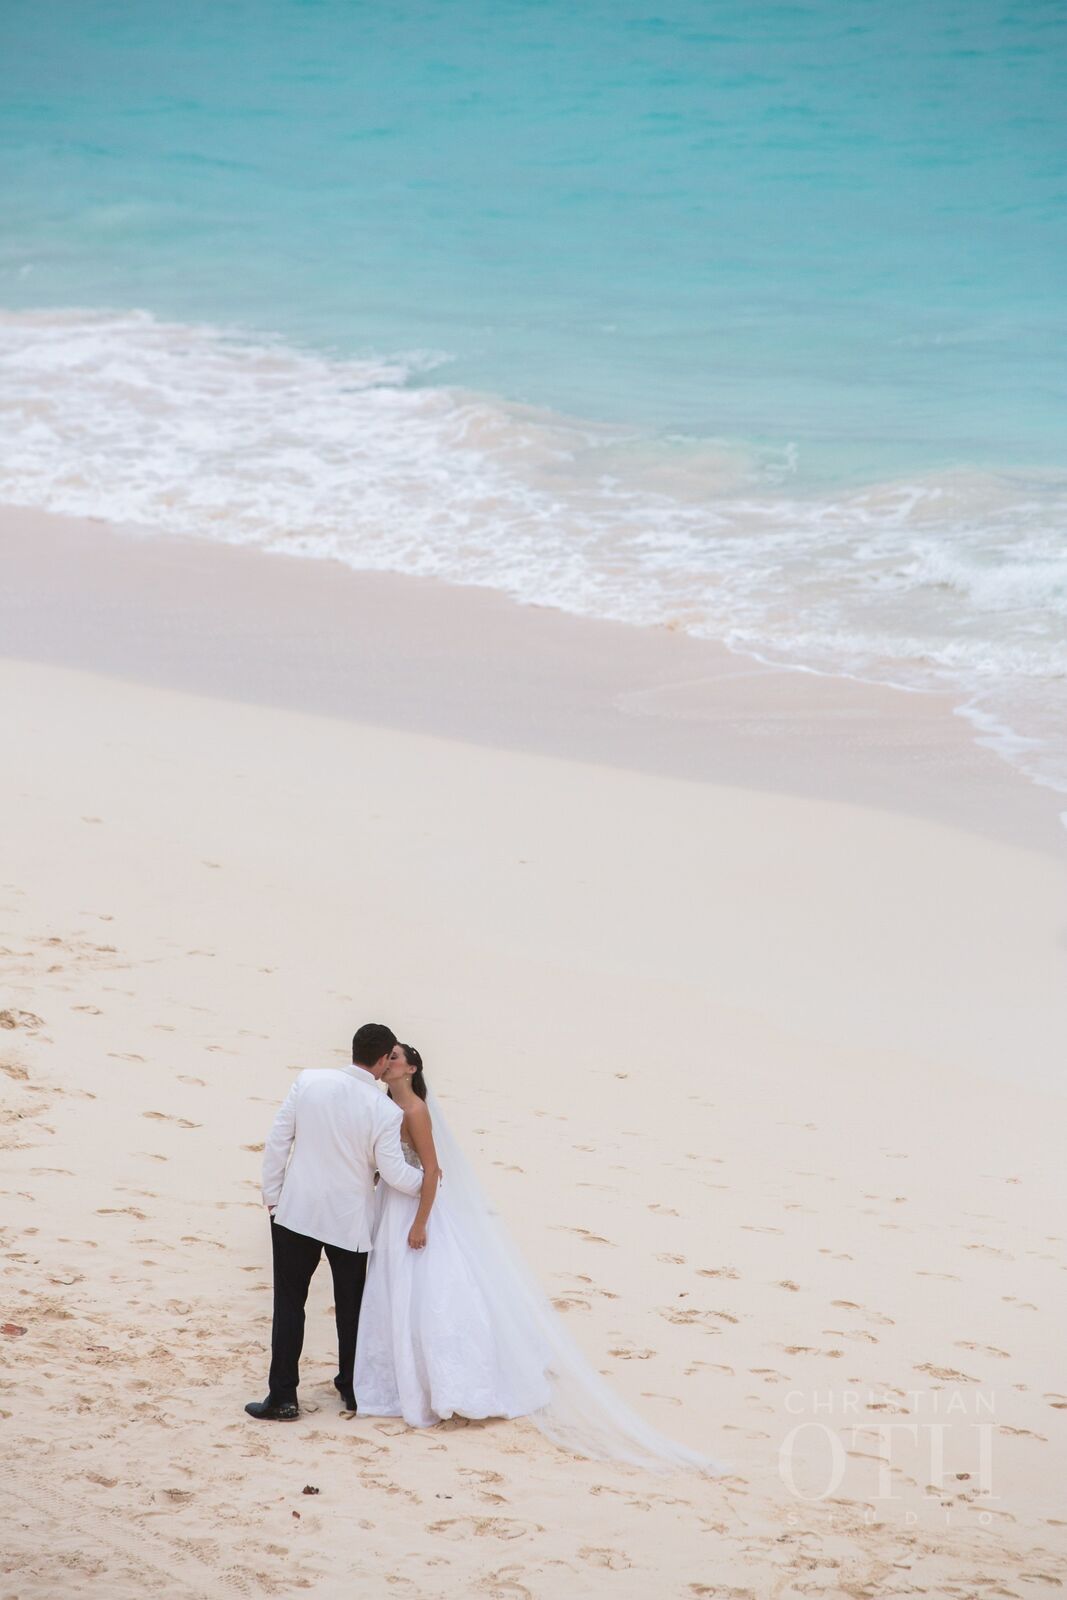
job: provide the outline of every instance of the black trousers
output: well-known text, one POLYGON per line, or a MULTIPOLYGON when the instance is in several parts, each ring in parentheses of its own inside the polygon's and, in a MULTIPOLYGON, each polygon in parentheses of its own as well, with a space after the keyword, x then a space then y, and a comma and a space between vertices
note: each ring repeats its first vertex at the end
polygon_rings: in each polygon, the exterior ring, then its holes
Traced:
POLYGON ((305 1324, 305 1307, 311 1279, 325 1250, 333 1278, 338 1346, 340 1387, 346 1390, 352 1387, 357 1333, 367 1267, 367 1252, 354 1252, 296 1233, 275 1222, 272 1215, 271 1226, 274 1284, 274 1301, 269 1396, 275 1404, 296 1401, 305 1324))

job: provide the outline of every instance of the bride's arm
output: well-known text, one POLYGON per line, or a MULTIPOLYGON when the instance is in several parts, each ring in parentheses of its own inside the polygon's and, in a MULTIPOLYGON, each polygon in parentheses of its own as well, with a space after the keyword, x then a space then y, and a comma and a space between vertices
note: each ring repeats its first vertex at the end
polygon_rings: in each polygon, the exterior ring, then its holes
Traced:
POLYGON ((406 1117, 408 1130, 415 1150, 422 1164, 423 1175, 419 1206, 408 1236, 409 1246, 415 1250, 425 1247, 427 1222, 434 1202, 441 1174, 432 1133, 432 1123, 427 1107, 420 1102, 418 1106, 408 1111, 406 1117))

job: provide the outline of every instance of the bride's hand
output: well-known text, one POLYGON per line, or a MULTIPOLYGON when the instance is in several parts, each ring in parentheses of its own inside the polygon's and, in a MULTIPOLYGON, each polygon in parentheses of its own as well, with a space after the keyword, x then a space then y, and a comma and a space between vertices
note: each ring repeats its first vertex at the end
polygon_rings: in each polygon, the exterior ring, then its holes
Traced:
POLYGON ((415 1250, 419 1250, 425 1247, 427 1235, 425 1225, 414 1224, 409 1231, 408 1238, 408 1243, 411 1248, 415 1250))

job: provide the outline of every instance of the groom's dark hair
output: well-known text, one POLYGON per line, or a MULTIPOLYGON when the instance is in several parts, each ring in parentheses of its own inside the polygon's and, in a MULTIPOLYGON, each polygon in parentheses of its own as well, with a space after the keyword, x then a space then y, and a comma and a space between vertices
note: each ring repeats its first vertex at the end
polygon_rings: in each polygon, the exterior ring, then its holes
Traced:
POLYGON ((352 1043, 352 1059, 354 1064, 371 1068, 382 1056, 391 1052, 397 1042, 396 1036, 391 1029, 384 1025, 376 1023, 369 1023, 361 1026, 355 1033, 352 1043))

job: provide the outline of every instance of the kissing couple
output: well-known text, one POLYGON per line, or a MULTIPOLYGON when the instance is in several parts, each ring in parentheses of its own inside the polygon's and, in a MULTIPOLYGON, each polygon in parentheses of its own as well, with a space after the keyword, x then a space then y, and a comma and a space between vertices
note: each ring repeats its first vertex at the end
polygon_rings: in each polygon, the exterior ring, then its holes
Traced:
POLYGON ((686 1467, 715 1475, 723 1469, 713 1459, 663 1437, 620 1400, 579 1350, 499 1222, 427 1083, 421 1054, 380 1023, 368 1023, 353 1035, 351 1066, 303 1070, 280 1107, 263 1150, 262 1195, 270 1215, 274 1281, 272 1348, 267 1397, 244 1407, 257 1420, 286 1421, 298 1418, 299 1367, 310 1283, 324 1249, 333 1275, 339 1367, 334 1381, 344 1412, 403 1418, 412 1427, 426 1427, 453 1416, 473 1419, 529 1417, 555 1444, 588 1458, 626 1461, 655 1469, 686 1467))

